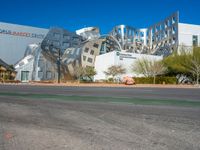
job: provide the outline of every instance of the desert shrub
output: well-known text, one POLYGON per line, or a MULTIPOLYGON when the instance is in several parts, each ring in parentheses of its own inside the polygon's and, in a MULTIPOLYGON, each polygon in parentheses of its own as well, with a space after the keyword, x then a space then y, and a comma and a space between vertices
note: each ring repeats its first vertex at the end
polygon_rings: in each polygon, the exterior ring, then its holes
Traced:
MULTIPOLYGON (((176 84, 177 82, 177 78, 175 77, 164 77, 166 76, 163 77, 161 76, 156 78, 156 82, 154 83, 159 84, 164 84, 162 83, 169 84, 176 84)), ((138 84, 153 84, 154 80, 154 78, 152 77, 135 77, 134 79, 137 85, 138 84)))

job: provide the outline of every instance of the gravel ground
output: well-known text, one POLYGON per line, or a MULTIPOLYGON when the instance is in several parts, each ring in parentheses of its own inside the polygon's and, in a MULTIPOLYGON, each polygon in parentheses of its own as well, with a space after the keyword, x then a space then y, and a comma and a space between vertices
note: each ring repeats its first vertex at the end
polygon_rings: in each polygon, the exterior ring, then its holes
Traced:
POLYGON ((113 103, 115 104, 105 103, 83 102, 38 100, 27 98, 0 96, 0 150, 65 150, 144 150, 200 150, 200 109, 198 108, 187 107, 157 106, 147 106, 123 104, 113 103))

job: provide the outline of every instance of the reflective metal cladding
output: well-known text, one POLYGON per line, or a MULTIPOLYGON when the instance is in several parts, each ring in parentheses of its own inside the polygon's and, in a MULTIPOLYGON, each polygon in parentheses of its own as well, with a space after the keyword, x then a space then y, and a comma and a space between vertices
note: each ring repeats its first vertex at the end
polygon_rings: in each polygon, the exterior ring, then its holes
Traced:
POLYGON ((57 76, 57 71, 58 56, 62 60, 60 61, 62 77, 65 78, 73 78, 75 73, 75 67, 80 66, 85 67, 90 66, 94 67, 96 56, 107 53, 113 51, 117 51, 130 52, 144 54, 162 55, 166 56, 170 54, 177 49, 178 45, 178 27, 179 17, 178 11, 159 23, 155 24, 148 28, 140 29, 125 25, 120 25, 113 28, 110 33, 105 35, 101 35, 98 27, 89 27, 78 30, 75 32, 70 32, 64 29, 58 28, 51 28, 41 43, 37 45, 30 45, 25 52, 25 56, 16 66, 16 67, 20 73, 23 69, 27 67, 30 72, 30 80, 47 80, 49 79, 54 80, 57 76))

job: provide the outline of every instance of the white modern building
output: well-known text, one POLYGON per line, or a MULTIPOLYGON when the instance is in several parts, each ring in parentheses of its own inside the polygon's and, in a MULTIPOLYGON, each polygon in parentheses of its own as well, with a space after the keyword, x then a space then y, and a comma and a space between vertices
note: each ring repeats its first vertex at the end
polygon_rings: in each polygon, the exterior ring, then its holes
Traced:
POLYGON ((50 30, 46 29, 28 26, 13 24, 0 22, 0 58, 8 64, 14 64, 24 57, 24 53, 26 49, 29 44, 35 44, 33 43, 39 44, 44 38, 48 32, 50 30))
POLYGON ((132 71, 132 69, 134 65, 138 59, 142 59, 153 60, 158 61, 163 59, 163 57, 161 56, 149 55, 145 54, 141 54, 122 52, 114 51, 112 52, 111 52, 97 56, 95 62, 95 69, 97 72, 98 73, 94 76, 94 80, 97 81, 104 80, 109 78, 109 76, 106 76, 104 72, 107 71, 108 68, 114 65, 120 65, 124 68, 126 69, 126 73, 119 76, 117 77, 121 79, 125 76, 133 77, 140 76, 144 76, 140 74, 138 74, 132 71))
POLYGON ((200 46, 200 25, 187 24, 183 23, 179 23, 178 26, 178 33, 179 45, 184 45, 189 47, 196 46, 200 46))

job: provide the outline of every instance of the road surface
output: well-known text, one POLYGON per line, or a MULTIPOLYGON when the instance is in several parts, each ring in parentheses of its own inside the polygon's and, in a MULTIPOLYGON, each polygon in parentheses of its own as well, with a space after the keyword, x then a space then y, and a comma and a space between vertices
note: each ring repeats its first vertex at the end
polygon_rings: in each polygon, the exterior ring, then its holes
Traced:
POLYGON ((200 150, 200 89, 181 89, 137 88, 119 88, 75 87, 58 87, 19 85, 0 85, 0 150, 83 150, 165 150, 169 149, 178 150, 200 150))

